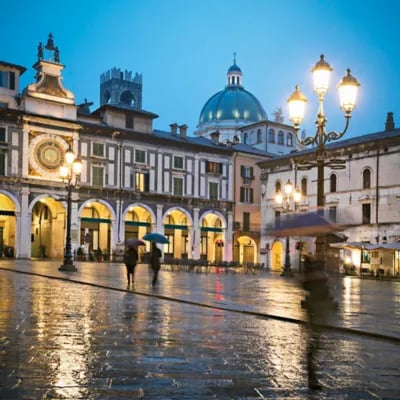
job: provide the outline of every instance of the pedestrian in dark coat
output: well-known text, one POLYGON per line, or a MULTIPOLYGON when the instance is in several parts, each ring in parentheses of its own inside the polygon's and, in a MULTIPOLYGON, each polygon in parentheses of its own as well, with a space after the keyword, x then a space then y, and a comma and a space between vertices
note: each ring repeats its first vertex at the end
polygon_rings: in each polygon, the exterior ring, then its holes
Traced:
POLYGON ((158 248, 154 242, 152 242, 150 256, 150 266, 153 272, 152 283, 152 287, 153 285, 154 287, 157 282, 158 277, 158 273, 161 267, 160 263, 160 259, 162 256, 161 250, 158 248))
POLYGON ((128 247, 128 248, 124 257, 124 262, 126 266, 127 277, 128 283, 128 288, 130 285, 132 281, 132 285, 134 281, 134 273, 138 258, 138 253, 136 248, 134 247, 128 247))

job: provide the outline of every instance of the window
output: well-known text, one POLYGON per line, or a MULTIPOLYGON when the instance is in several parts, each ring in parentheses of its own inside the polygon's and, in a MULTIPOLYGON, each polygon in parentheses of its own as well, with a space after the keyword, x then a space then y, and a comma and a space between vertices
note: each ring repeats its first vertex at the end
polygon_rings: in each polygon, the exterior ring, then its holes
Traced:
POLYGON ((253 203, 253 190, 252 188, 242 187, 240 189, 240 202, 245 203, 253 203))
POLYGON ((222 173, 222 164, 220 163, 207 161, 206 168, 206 172, 209 173, 217 174, 221 175, 222 173))
POLYGON ((243 184, 247 184, 245 185, 251 184, 251 180, 253 180, 254 179, 253 168, 254 167, 244 166, 242 164, 241 169, 241 176, 243 179, 243 184))
POLYGON ((95 156, 100 157, 104 157, 104 144, 102 143, 93 143, 92 148, 92 155, 95 156))
POLYGON ((134 119, 132 115, 126 115, 126 118, 125 125, 127 129, 134 129, 134 119))
POLYGON ((0 176, 5 176, 5 170, 6 170, 5 166, 5 162, 6 158, 4 153, 0 153, 0 176))
POLYGON ((277 181, 275 185, 275 193, 281 192, 281 182, 279 181, 277 181))
POLYGON ((279 131, 278 134, 278 143, 279 145, 283 145, 284 143, 284 135, 283 131, 279 131))
POLYGON ((250 230, 250 213, 248 212, 243 212, 243 230, 248 231, 250 230))
POLYGON ((329 207, 329 221, 335 223, 336 223, 337 213, 337 208, 336 206, 333 206, 329 207))
POLYGON ((135 162, 138 163, 145 163, 146 161, 146 152, 143 150, 135 150, 135 162))
POLYGON ((15 72, 4 71, 0 71, 0 87, 2 87, 13 90, 15 89, 15 72))
POLYGON ((248 135, 246 132, 243 137, 243 142, 244 144, 248 144, 248 135))
POLYGON ((219 185, 218 183, 210 182, 209 185, 209 199, 214 200, 218 200, 219 198, 218 194, 219 190, 219 185))
POLYGON ((258 129, 257 132, 257 143, 262 143, 262 133, 261 129, 258 129))
POLYGON ((4 127, 0 127, 0 142, 5 143, 6 141, 6 128, 4 127))
POLYGON ((337 178, 335 174, 331 174, 330 177, 330 192, 336 192, 337 188, 337 178))
POLYGON ((149 175, 148 173, 136 172, 135 175, 135 191, 140 192, 149 192, 149 175))
POLYGON ((183 169, 184 167, 184 161, 183 157, 177 156, 175 156, 174 159, 173 165, 175 169, 183 169))
POLYGON ((269 129, 268 136, 268 142, 271 143, 275 143, 275 133, 273 129, 269 129))
POLYGON ((361 263, 365 263, 370 264, 371 260, 371 252, 368 250, 362 249, 361 254, 361 263))
POLYGON ((363 189, 369 189, 371 186, 371 173, 369 169, 365 169, 363 172, 363 189))
POLYGON ((288 132, 287 135, 287 146, 292 147, 293 145, 293 137, 292 133, 288 132))
POLYGON ((369 204, 362 204, 362 224, 370 224, 371 222, 371 205, 369 204))
POLYGON ((100 166, 92 166, 92 184, 95 186, 104 186, 104 167, 100 166))
POLYGON ((301 181, 301 193, 303 197, 307 195, 307 179, 305 178, 304 177, 301 181))
POLYGON ((183 196, 183 179, 178 177, 174 177, 173 180, 173 194, 177 196, 183 196))

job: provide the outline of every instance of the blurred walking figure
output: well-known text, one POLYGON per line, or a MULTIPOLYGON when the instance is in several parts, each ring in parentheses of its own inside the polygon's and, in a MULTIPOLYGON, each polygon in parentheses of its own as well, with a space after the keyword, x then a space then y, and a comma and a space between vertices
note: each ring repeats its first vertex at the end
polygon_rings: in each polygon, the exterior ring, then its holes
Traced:
POLYGON ((134 283, 134 273, 138 258, 138 254, 137 250, 135 246, 132 246, 128 247, 124 257, 124 262, 126 266, 127 278, 128 283, 128 287, 130 286, 131 282, 134 283))
POLYGON ((155 242, 152 242, 151 246, 150 259, 150 266, 153 272, 152 283, 152 287, 153 285, 154 287, 157 282, 158 277, 158 273, 160 269, 160 259, 162 256, 160 249, 156 246, 155 242))

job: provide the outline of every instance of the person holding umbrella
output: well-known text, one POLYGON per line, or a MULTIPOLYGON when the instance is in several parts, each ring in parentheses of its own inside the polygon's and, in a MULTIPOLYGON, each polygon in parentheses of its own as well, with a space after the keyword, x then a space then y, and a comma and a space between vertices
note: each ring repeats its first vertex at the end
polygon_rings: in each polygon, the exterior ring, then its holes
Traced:
POLYGON ((169 243, 168 238, 160 233, 152 232, 147 234, 143 236, 143 239, 151 242, 150 261, 150 267, 153 271, 152 284, 154 287, 157 282, 158 277, 158 273, 161 267, 160 263, 160 259, 162 256, 161 250, 156 246, 156 243, 167 244, 169 243))
POLYGON ((158 276, 159 271, 161 267, 160 263, 160 259, 162 256, 161 250, 157 247, 155 242, 151 242, 150 262, 150 266, 153 272, 152 283, 153 288, 157 282, 158 276))
POLYGON ((126 252, 124 256, 124 262, 126 267, 128 286, 129 289, 131 282, 134 283, 134 273, 138 258, 137 245, 139 244, 139 240, 138 242, 132 243, 128 243, 127 251, 126 252))

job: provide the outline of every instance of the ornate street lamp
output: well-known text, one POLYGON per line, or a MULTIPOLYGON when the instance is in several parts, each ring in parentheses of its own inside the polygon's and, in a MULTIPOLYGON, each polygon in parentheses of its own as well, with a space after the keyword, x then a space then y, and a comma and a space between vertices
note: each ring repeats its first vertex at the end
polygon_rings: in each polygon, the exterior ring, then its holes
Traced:
MULTIPOLYGON (((341 169, 345 168, 345 161, 340 159, 326 160, 324 152, 326 143, 332 141, 339 139, 345 134, 348 128, 352 112, 356 105, 359 83, 351 74, 348 68, 346 74, 342 79, 337 86, 339 91, 340 101, 340 105, 343 110, 346 121, 343 131, 339 132, 333 131, 327 133, 326 126, 327 120, 323 108, 324 98, 329 86, 330 75, 333 69, 325 60, 322 54, 319 60, 312 70, 314 86, 314 90, 318 97, 319 103, 317 118, 315 123, 317 128, 314 136, 306 137, 301 139, 298 134, 302 122, 304 118, 305 107, 307 100, 305 96, 301 93, 298 85, 288 100, 290 119, 294 126, 296 136, 299 143, 305 146, 313 144, 316 145, 316 158, 314 162, 308 162, 297 165, 299 170, 309 169, 315 166, 317 167, 317 202, 318 212, 322 214, 325 202, 324 195, 324 167, 329 166, 334 169, 341 169)), ((324 261, 324 240, 323 236, 317 236, 316 241, 316 260, 320 262, 324 261)))
POLYGON ((72 197, 72 190, 78 183, 82 167, 82 161, 74 153, 70 147, 65 154, 65 160, 66 164, 60 167, 60 176, 66 184, 67 194, 67 215, 66 238, 66 242, 64 254, 64 259, 63 263, 59 268, 60 271, 77 271, 76 267, 74 266, 71 245, 71 219, 72 197))
MULTIPOLYGON (((296 211, 297 205, 301 200, 301 193, 298 189, 293 187, 293 186, 289 179, 284 186, 284 196, 280 190, 275 195, 275 201, 277 204, 282 206, 282 210, 284 213, 288 213, 292 211, 296 211), (293 210, 291 207, 291 203, 293 200, 294 206, 293 210)), ((293 276, 293 273, 291 269, 290 251, 289 240, 289 236, 286 236, 285 259, 284 269, 281 276, 293 276)))

